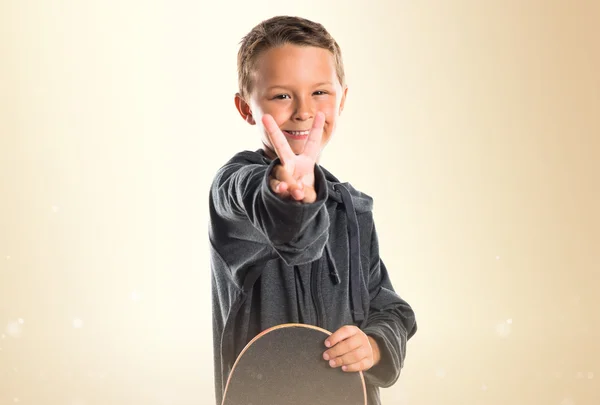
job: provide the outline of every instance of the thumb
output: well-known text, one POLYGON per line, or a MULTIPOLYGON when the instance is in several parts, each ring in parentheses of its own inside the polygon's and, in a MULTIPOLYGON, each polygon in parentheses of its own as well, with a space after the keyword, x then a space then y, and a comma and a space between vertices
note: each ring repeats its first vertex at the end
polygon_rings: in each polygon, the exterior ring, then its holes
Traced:
POLYGON ((304 197, 303 202, 306 203, 312 203, 316 201, 317 196, 314 187, 310 187, 306 186, 308 187, 304 187, 304 197))

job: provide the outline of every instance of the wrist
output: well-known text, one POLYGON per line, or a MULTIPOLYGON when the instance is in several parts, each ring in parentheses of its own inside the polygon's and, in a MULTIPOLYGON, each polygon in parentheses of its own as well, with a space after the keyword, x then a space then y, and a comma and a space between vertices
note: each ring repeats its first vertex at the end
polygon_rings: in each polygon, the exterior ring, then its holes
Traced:
POLYGON ((372 337, 368 335, 368 340, 371 346, 373 355, 373 366, 377 365, 380 362, 381 358, 379 347, 376 340, 372 337))

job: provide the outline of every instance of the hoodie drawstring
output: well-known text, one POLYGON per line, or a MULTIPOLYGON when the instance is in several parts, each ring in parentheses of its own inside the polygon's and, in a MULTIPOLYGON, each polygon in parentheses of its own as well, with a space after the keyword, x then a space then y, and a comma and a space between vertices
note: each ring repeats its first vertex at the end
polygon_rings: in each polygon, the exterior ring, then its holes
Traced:
POLYGON ((346 187, 340 183, 334 185, 334 189, 339 191, 341 195, 342 201, 345 207, 348 225, 349 249, 350 282, 351 292, 351 301, 353 317, 356 322, 362 322, 364 318, 361 289, 362 285, 360 243, 360 239, 357 215, 352 200, 352 196, 346 187))
POLYGON ((335 264, 335 261, 333 260, 333 256, 330 249, 329 244, 326 244, 325 248, 330 270, 329 274, 332 279, 333 284, 336 285, 340 283, 340 280, 339 273, 335 264))

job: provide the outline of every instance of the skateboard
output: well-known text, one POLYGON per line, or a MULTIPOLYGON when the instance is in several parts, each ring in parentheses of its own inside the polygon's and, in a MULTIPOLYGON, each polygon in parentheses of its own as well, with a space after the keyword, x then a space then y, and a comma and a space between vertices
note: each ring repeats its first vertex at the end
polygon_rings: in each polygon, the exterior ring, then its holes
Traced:
POLYGON ((364 377, 362 372, 344 372, 339 368, 331 368, 322 356, 326 348, 323 341, 332 333, 316 326, 301 324, 281 324, 263 331, 248 343, 236 359, 226 385, 222 405, 366 405, 367 401, 364 377))

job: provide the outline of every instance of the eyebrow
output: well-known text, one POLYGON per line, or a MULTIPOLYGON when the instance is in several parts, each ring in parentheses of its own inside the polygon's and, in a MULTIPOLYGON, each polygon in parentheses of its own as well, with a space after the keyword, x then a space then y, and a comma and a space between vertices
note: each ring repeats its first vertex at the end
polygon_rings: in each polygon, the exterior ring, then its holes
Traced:
MULTIPOLYGON (((291 87, 292 86, 282 85, 274 85, 269 87, 265 90, 270 91, 274 89, 286 89, 291 87)), ((318 87, 326 85, 333 86, 332 82, 328 81, 326 82, 321 82, 314 85, 316 87, 318 87)))

